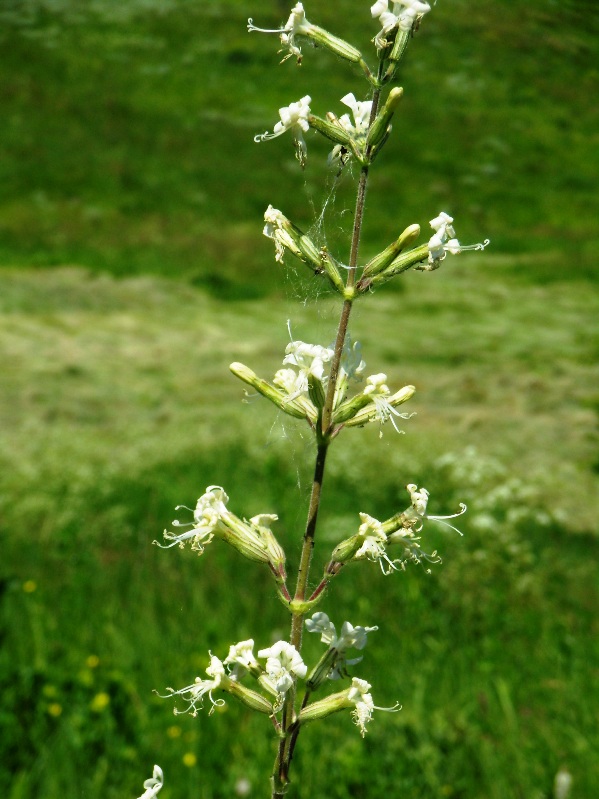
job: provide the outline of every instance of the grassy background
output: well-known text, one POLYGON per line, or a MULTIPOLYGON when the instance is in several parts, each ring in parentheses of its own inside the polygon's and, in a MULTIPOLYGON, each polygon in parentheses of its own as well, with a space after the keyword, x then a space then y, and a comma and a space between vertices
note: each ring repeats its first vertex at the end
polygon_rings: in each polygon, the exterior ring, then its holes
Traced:
MULTIPOLYGON (((335 249, 343 240, 354 183, 349 175, 337 186, 321 225, 317 216, 332 187, 322 170, 328 148, 309 136, 309 167, 301 174, 286 137, 258 147, 250 137, 274 125, 279 107, 310 92, 316 114, 339 109, 339 96, 363 90, 358 74, 307 47, 300 71, 290 61, 279 67, 273 39, 245 34, 245 19, 273 26, 288 14, 288 4, 267 1, 252 9, 239 2, 7 0, 0 5, 3 124, 0 128, 0 689, 0 771, 9 799, 135 796, 157 760, 168 775, 163 797, 230 797, 245 777, 260 796, 273 755, 267 724, 228 702, 223 719, 177 717, 151 690, 186 684, 206 667, 208 648, 223 657, 230 642, 252 636, 263 646, 286 631, 286 616, 274 600, 267 575, 217 545, 203 557, 151 547, 181 502, 190 505, 208 483, 223 483, 238 514, 276 511, 291 564, 296 562, 311 469, 310 437, 257 400, 242 405, 243 392, 225 367, 239 359, 269 377, 279 366, 291 318, 295 337, 328 343, 338 314, 333 300, 299 273, 274 267, 271 243, 261 236, 261 215, 270 201, 335 249)), ((435 274, 413 273, 356 307, 352 336, 362 341, 369 370, 387 372, 391 386, 417 385, 405 437, 388 430, 349 431, 331 451, 317 570, 336 541, 354 529, 360 509, 384 519, 405 503, 404 484, 413 481, 430 488, 432 513, 450 512, 465 500, 464 539, 429 524, 426 534, 445 560, 429 577, 417 569, 385 580, 375 569, 346 570, 322 609, 343 603, 342 619, 381 626, 356 672, 372 682, 376 704, 403 703, 398 715, 378 714, 364 742, 344 714, 306 729, 295 764, 294 796, 509 798, 551 797, 554 774, 563 767, 573 775, 573 798, 592 799, 599 781, 597 710, 597 473, 597 256, 599 235, 597 119, 596 12, 588 3, 454 2, 439 2, 410 51, 402 77, 406 93, 391 141, 374 168, 362 251, 366 258, 414 220, 423 225, 442 208, 454 214, 461 241, 493 240, 484 257, 451 259, 435 274)), ((377 27, 348 0, 338 0, 307 15, 365 48, 377 27)), ((317 657, 317 643, 307 641, 307 658, 317 657)))

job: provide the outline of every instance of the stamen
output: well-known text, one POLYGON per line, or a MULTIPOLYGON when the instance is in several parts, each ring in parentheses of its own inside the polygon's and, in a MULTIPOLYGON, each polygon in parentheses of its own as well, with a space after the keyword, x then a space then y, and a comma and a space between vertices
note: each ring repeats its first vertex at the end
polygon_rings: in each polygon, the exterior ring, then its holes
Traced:
POLYGON ((274 29, 263 29, 258 27, 253 24, 253 18, 248 18, 247 28, 248 32, 257 32, 270 33, 281 34, 287 32, 286 28, 274 29))

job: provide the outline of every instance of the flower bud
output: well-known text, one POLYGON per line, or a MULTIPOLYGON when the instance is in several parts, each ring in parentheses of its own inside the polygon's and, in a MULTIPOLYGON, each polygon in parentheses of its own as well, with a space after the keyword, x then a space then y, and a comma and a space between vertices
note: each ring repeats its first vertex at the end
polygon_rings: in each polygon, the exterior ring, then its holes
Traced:
POLYGON ((244 382, 251 386, 263 396, 268 399, 279 408, 286 413, 296 418, 307 419, 312 422, 315 422, 317 417, 316 410, 309 404, 305 398, 299 397, 294 400, 282 391, 256 375, 250 368, 243 364, 238 362, 233 362, 229 367, 232 373, 244 382))
POLYGON ((420 235, 420 226, 416 224, 412 224, 403 231, 396 241, 391 244, 383 251, 370 260, 366 265, 362 273, 362 279, 369 278, 379 273, 391 264, 394 259, 401 253, 403 249, 414 241, 420 235))
POLYGON ((353 63, 361 63, 363 60, 362 53, 347 42, 331 34, 327 31, 317 26, 313 25, 306 36, 318 44, 322 45, 342 58, 353 63))
POLYGON ((360 292, 364 292, 370 289, 383 284, 395 276, 424 261, 428 261, 429 251, 429 246, 426 244, 408 251, 392 261, 392 263, 378 274, 370 278, 362 278, 357 286, 360 292))
POLYGON ((384 106, 375 119, 368 132, 367 141, 367 147, 373 147, 380 144, 386 134, 393 115, 403 95, 403 88, 399 87, 395 87, 390 92, 384 106))
POLYGON ((333 551, 331 557, 331 563, 339 563, 343 564, 353 559, 354 556, 364 542, 364 538, 358 533, 344 540, 337 545, 333 551))
POLYGON ((279 518, 273 514, 260 514, 250 519, 251 524, 258 530, 267 554, 270 567, 278 582, 284 583, 286 578, 285 564, 286 560, 285 552, 271 530, 269 525, 272 521, 276 521, 279 518))
POLYGON ((334 713, 354 706, 354 703, 348 697, 348 690, 333 694, 326 698, 310 704, 301 710, 298 721, 300 725, 306 723, 326 717, 334 713))
POLYGON ((408 45, 410 37, 411 30, 406 30, 398 29, 389 58, 390 62, 396 62, 395 65, 400 61, 408 45))
POLYGON ((308 378, 308 392, 310 399, 316 408, 320 410, 324 407, 326 396, 323 384, 321 380, 313 375, 311 373, 308 378))
POLYGON ((338 653, 334 648, 329 648, 309 674, 306 683, 309 690, 314 691, 327 679, 335 663, 338 653))
POLYGON ((246 705, 252 709, 268 715, 273 715, 274 711, 273 705, 267 699, 257 692, 250 689, 235 680, 228 680, 226 686, 222 685, 225 690, 240 700, 246 705))
POLYGON ((316 130, 330 140, 348 147, 350 146, 351 138, 350 134, 340 125, 335 115, 329 113, 329 119, 326 120, 311 114, 308 121, 311 127, 316 130))
POLYGON ((333 286, 342 294, 345 292, 345 285, 335 261, 329 253, 325 246, 320 251, 321 264, 329 279, 333 286))
POLYGON ((340 404, 333 414, 333 424, 342 424, 353 418, 361 409, 371 403, 371 399, 370 396, 361 393, 340 404))
POLYGON ((218 531, 218 535, 243 555, 252 561, 264 563, 269 563, 269 557, 264 543, 259 532, 248 523, 240 519, 231 513, 227 513, 225 524, 220 527, 218 531))

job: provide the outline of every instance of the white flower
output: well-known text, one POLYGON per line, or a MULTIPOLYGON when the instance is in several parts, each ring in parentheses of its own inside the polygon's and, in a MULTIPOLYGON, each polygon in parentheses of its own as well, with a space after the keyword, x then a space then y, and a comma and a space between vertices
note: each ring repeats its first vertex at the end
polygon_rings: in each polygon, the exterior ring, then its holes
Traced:
POLYGON ((279 109, 280 121, 276 123, 272 133, 257 134, 254 138, 254 142, 263 142, 277 137, 283 134, 285 131, 290 130, 294 139, 296 150, 296 155, 302 166, 305 164, 307 149, 303 136, 303 133, 308 131, 309 127, 310 103, 311 97, 307 95, 298 101, 279 109))
MULTIPOLYGON (((337 123, 351 136, 359 150, 364 147, 369 127, 372 105, 372 101, 357 101, 353 93, 349 93, 340 100, 352 110, 354 119, 353 123, 348 114, 344 114, 337 119, 337 123)), ((346 145, 336 144, 331 152, 329 156, 329 163, 333 164, 340 161, 343 166, 347 163, 351 156, 351 151, 346 145)))
POLYGON ((397 27, 402 31, 409 32, 416 21, 430 11, 430 6, 428 2, 421 2, 421 0, 401 0, 397 2, 392 2, 392 11, 389 10, 389 0, 378 0, 371 8, 371 17, 378 17, 382 29, 374 40, 378 49, 384 48, 387 43, 384 37, 397 27))
POLYGON ((432 220, 430 220, 430 226, 440 237, 444 241, 455 236, 455 232, 452 224, 454 219, 444 212, 440 212, 440 214, 432 220))
POLYGON ((372 686, 364 680, 357 678, 353 678, 351 688, 349 689, 348 698, 355 704, 355 708, 352 714, 355 722, 360 729, 363 737, 365 733, 365 726, 371 719, 374 708, 374 704, 371 696, 368 692, 372 686))
POLYGON ((340 366, 340 373, 350 379, 361 380, 363 372, 366 366, 366 362, 361 358, 361 343, 356 341, 352 344, 349 334, 345 339, 340 366))
MULTIPOLYGON (((216 486, 209 486, 204 494, 198 499, 195 510, 193 512, 194 522, 183 523, 175 519, 172 523, 174 527, 190 527, 191 529, 181 534, 165 531, 163 536, 167 539, 172 539, 172 543, 164 545, 157 544, 163 548, 167 548, 177 545, 183 547, 187 540, 192 540, 192 549, 198 550, 201 555, 205 546, 213 540, 215 531, 224 517, 230 515, 225 506, 229 499, 223 488, 216 486)), ((184 506, 177 506, 176 510, 186 507, 184 506)))
MULTIPOLYGON (((292 341, 286 348, 286 354, 282 365, 289 364, 298 368, 298 372, 295 378, 293 386, 294 391, 291 395, 304 393, 308 392, 310 376, 324 383, 326 382, 324 372, 325 364, 330 362, 334 354, 334 350, 318 345, 310 344, 300 341, 292 341)), ((289 382, 290 388, 289 374, 281 375, 281 379, 289 382)), ((289 370, 280 370, 285 373, 289 370)))
POLYGON ((354 677, 350 688, 347 695, 349 700, 354 703, 355 707, 352 713, 352 716, 356 724, 360 729, 363 738, 366 731, 366 724, 371 720, 374 709, 389 712, 397 712, 401 707, 397 704, 389 708, 383 708, 375 706, 369 692, 371 687, 367 681, 354 677))
POLYGON ((449 527, 462 535, 461 531, 446 521, 460 516, 466 512, 467 508, 464 503, 459 503, 460 507, 460 511, 454 514, 442 516, 431 515, 427 514, 427 505, 429 496, 429 492, 424 488, 419 489, 415 484, 408 484, 407 489, 410 494, 412 506, 412 510, 416 516, 415 523, 416 521, 415 529, 419 530, 422 529, 424 519, 437 521, 449 527))
POLYGON ((573 779, 572 781, 572 776, 566 769, 562 767, 557 772, 554 779, 553 792, 554 799, 567 799, 570 795, 573 779))
POLYGON ((158 765, 154 765, 153 773, 152 777, 144 781, 143 786, 146 790, 138 799, 154 799, 163 786, 163 774, 162 770, 158 765))
POLYGON ((284 27, 277 29, 262 29, 255 26, 252 19, 248 19, 248 32, 255 32, 274 33, 279 34, 281 42, 285 48, 289 49, 289 53, 284 57, 283 61, 295 55, 299 63, 301 60, 301 51, 295 42, 295 37, 299 35, 309 35, 313 30, 314 26, 306 20, 303 4, 299 2, 293 8, 287 22, 284 27))
POLYGON ((337 654, 332 663, 332 667, 328 675, 332 679, 337 679, 343 675, 346 665, 353 665, 360 662, 362 658, 347 660, 345 656, 346 650, 350 648, 363 649, 367 642, 367 633, 378 630, 378 627, 365 627, 359 626, 355 627, 348 621, 343 623, 340 636, 336 635, 336 628, 325 612, 315 612, 311 619, 307 619, 305 623, 309 632, 320 634, 322 643, 327 644, 329 648, 335 650, 337 654))
POLYGON ((306 674, 307 668, 295 646, 285 641, 278 641, 272 647, 258 651, 258 657, 267 657, 266 668, 266 673, 275 686, 279 694, 285 694, 293 684, 293 676, 303 678, 306 674))
MULTIPOLYGON (((192 528, 180 534, 168 531, 164 531, 164 537, 173 541, 160 547, 167 548, 178 545, 183 548, 187 541, 191 541, 191 548, 202 554, 206 545, 212 542, 215 536, 224 540, 233 546, 242 554, 252 560, 272 565, 282 554, 282 550, 275 546, 275 539, 267 525, 278 517, 268 514, 255 517, 258 521, 241 519, 227 509, 226 504, 229 498, 222 487, 213 485, 207 488, 205 493, 197 501, 193 522, 184 523, 174 520, 173 527, 187 527, 192 528)), ((177 506, 178 509, 186 506, 177 506)))
POLYGON ((344 114, 339 118, 339 122, 346 131, 356 136, 364 136, 368 131, 369 124, 372 106, 372 101, 357 101, 353 93, 348 93, 340 101, 352 110, 354 120, 353 124, 348 114, 344 114))
POLYGON ((327 614, 323 612, 315 612, 311 619, 306 620, 305 624, 309 632, 317 633, 321 635, 321 641, 330 647, 342 652, 351 647, 361 650, 365 647, 367 640, 367 633, 378 630, 378 627, 363 627, 361 626, 353 627, 350 622, 344 622, 341 629, 341 635, 337 637, 335 626, 330 620, 327 614))
POLYGON ((233 679, 240 679, 244 674, 246 670, 260 668, 258 663, 253 653, 254 642, 252 638, 230 646, 228 654, 224 661, 225 665, 233 666, 230 672, 233 679))
POLYGON ((447 252, 453 255, 466 251, 484 250, 486 246, 491 242, 488 239, 481 243, 470 245, 461 245, 455 236, 455 231, 452 224, 454 219, 444 212, 442 212, 430 222, 431 228, 435 231, 428 244, 429 250, 429 256, 428 258, 429 268, 436 268, 445 257, 447 252))
POLYGON ((363 539, 363 543, 354 555, 354 559, 358 560, 362 559, 366 559, 378 562, 384 575, 396 569, 393 561, 391 561, 386 552, 387 536, 385 533, 381 522, 365 513, 360 513, 361 524, 358 531, 358 535, 363 539))
POLYGON ((215 656, 211 655, 211 661, 206 673, 213 679, 205 680, 198 677, 193 684, 176 691, 171 688, 167 688, 168 696, 181 696, 188 704, 187 708, 182 711, 175 709, 175 714, 190 712, 192 716, 196 716, 198 711, 198 706, 202 707, 205 695, 208 695, 211 705, 210 714, 213 712, 215 707, 224 705, 224 699, 214 700, 212 692, 225 685, 230 682, 225 672, 224 666, 221 660, 215 656))
POLYGON ((284 228, 284 225, 287 219, 280 211, 269 204, 264 216, 265 225, 263 229, 263 234, 274 241, 275 245, 275 260, 279 263, 283 263, 284 256, 286 247, 290 249, 297 255, 297 248, 292 239, 284 228))
POLYGON ((363 393, 369 396, 376 409, 376 413, 375 418, 382 424, 389 420, 397 433, 403 432, 398 428, 394 417, 405 419, 410 418, 411 414, 403 413, 398 412, 389 401, 390 391, 386 383, 387 377, 383 372, 369 376, 366 380, 367 384, 363 393))

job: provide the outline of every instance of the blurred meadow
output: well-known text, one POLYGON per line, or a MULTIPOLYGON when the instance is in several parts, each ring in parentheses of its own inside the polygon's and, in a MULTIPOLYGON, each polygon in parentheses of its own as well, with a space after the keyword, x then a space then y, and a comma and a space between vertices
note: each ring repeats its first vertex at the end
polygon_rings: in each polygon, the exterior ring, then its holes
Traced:
MULTIPOLYGON (((295 264, 275 265, 272 243, 262 236, 262 214, 270 202, 343 258, 356 173, 336 181, 326 169, 327 145, 309 134, 309 166, 301 173, 288 136, 260 146, 251 137, 273 127, 279 107, 310 93, 314 113, 341 112, 339 97, 366 86, 352 68, 306 45, 301 68, 277 55, 275 39, 245 32, 248 17, 267 28, 286 20, 291 3, 266 0, 252 7, 237 0, 0 0, 0 775, 7 799, 110 799, 137 795, 156 761, 166 773, 161 799, 220 799, 237 795, 264 796, 273 754, 270 725, 230 701, 214 716, 172 716, 172 704, 152 692, 187 685, 208 666, 208 649, 223 658, 230 643, 253 636, 261 648, 287 632, 287 614, 277 602, 268 575, 217 543, 203 555, 153 547, 182 504, 192 506, 208 484, 222 484, 239 516, 275 511, 293 572, 305 518, 312 466, 309 431, 245 392, 227 368, 236 359, 268 378, 279 368, 291 325, 294 338, 329 344, 336 329, 338 303, 295 264)), ((572 799, 595 799, 599 783, 598 490, 599 222, 598 13, 594 2, 440 0, 410 48, 400 81, 406 91, 389 144, 373 166, 362 252, 365 261, 415 221, 424 228, 441 209, 451 213, 461 242, 493 241, 485 253, 448 257, 439 271, 407 273, 356 305, 351 337, 362 342, 369 373, 386 372, 390 386, 416 385, 404 431, 350 430, 336 440, 326 481, 315 580, 333 545, 357 528, 360 510, 384 519, 407 504, 406 483, 414 482, 431 490, 430 513, 451 513, 464 500, 463 537, 430 523, 425 537, 444 559, 429 575, 415 567, 385 579, 376 566, 345 569, 321 607, 338 622, 380 626, 355 673, 371 682, 377 705, 403 704, 400 714, 377 714, 364 741, 345 713, 306 728, 297 751, 290 797, 450 799, 555 799, 554 778, 562 770, 572 775, 572 799)), ((364 2, 333 0, 325 4, 305 3, 308 17, 367 51, 378 28, 364 2)), ((317 658, 317 643, 306 641, 307 660, 317 658)))

